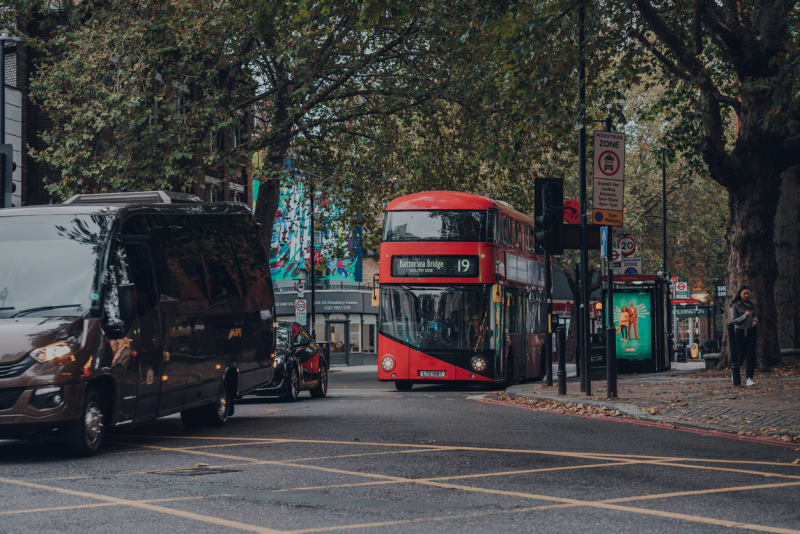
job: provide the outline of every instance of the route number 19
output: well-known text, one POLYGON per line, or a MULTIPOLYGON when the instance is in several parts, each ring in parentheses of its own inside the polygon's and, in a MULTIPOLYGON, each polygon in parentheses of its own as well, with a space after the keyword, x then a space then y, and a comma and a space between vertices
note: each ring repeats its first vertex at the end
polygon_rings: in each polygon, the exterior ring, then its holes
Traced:
POLYGON ((460 273, 466 273, 470 271, 471 264, 469 259, 464 258, 459 260, 457 267, 457 272, 460 273))

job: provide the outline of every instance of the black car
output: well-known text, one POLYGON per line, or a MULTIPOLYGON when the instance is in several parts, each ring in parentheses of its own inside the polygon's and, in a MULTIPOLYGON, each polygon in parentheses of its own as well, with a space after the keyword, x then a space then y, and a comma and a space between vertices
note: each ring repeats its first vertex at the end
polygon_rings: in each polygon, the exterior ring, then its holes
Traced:
POLYGON ((312 397, 321 398, 326 396, 328 387, 328 376, 329 364, 320 346, 315 342, 304 328, 297 323, 287 322, 279 322, 276 331, 276 356, 274 362, 273 381, 254 390, 251 394, 262 396, 277 396, 286 401, 296 401, 301 390, 309 390, 312 397))

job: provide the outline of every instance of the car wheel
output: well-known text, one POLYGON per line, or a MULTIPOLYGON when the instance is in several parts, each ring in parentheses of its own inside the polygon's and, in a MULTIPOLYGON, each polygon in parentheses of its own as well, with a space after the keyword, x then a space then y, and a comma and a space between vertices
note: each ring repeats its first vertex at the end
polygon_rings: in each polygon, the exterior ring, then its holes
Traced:
POLYGON ((295 402, 298 398, 300 389, 299 378, 299 373, 296 365, 292 365, 291 373, 287 382, 285 391, 281 398, 287 402, 295 402))
POLYGON ((323 362, 321 362, 320 369, 320 374, 318 383, 310 392, 312 397, 317 398, 322 398, 327 395, 328 385, 328 376, 327 369, 323 362))
POLYGON ((78 456, 90 456, 96 454, 101 447, 105 434, 105 423, 107 419, 106 404, 96 390, 89 388, 86 393, 83 411, 79 422, 68 430, 67 442, 71 451, 78 456))
POLYGON ((404 381, 399 380, 395 381, 395 387, 397 391, 406 392, 411 391, 413 387, 413 383, 409 381, 404 381))

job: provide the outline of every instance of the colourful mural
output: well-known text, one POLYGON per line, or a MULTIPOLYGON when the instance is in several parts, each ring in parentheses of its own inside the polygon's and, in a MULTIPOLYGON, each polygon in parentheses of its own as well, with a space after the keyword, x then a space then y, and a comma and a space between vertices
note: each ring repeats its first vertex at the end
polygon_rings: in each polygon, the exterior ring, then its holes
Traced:
MULTIPOLYGON (((310 268, 310 216, 308 191, 298 180, 288 177, 284 180, 285 186, 281 188, 280 199, 273 226, 270 255, 270 267, 273 280, 288 280, 305 278, 310 268)), ((335 228, 334 221, 342 215, 341 209, 319 192, 315 192, 314 211, 316 226, 324 229, 317 233, 315 241, 315 263, 317 267, 317 279, 356 282, 361 282, 362 264, 361 234, 359 229, 349 233, 335 228), (333 257, 337 248, 346 250, 345 257, 333 257)))

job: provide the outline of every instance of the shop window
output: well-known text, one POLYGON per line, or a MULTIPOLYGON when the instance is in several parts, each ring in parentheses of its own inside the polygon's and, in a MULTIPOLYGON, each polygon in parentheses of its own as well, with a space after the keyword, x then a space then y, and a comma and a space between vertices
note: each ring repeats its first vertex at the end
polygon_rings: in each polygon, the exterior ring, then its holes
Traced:
POLYGON ((372 315, 363 315, 362 334, 362 352, 369 353, 376 353, 376 316, 372 315))
POLYGON ((358 316, 351 316, 349 327, 349 348, 350 352, 361 352, 361 326, 358 316))

